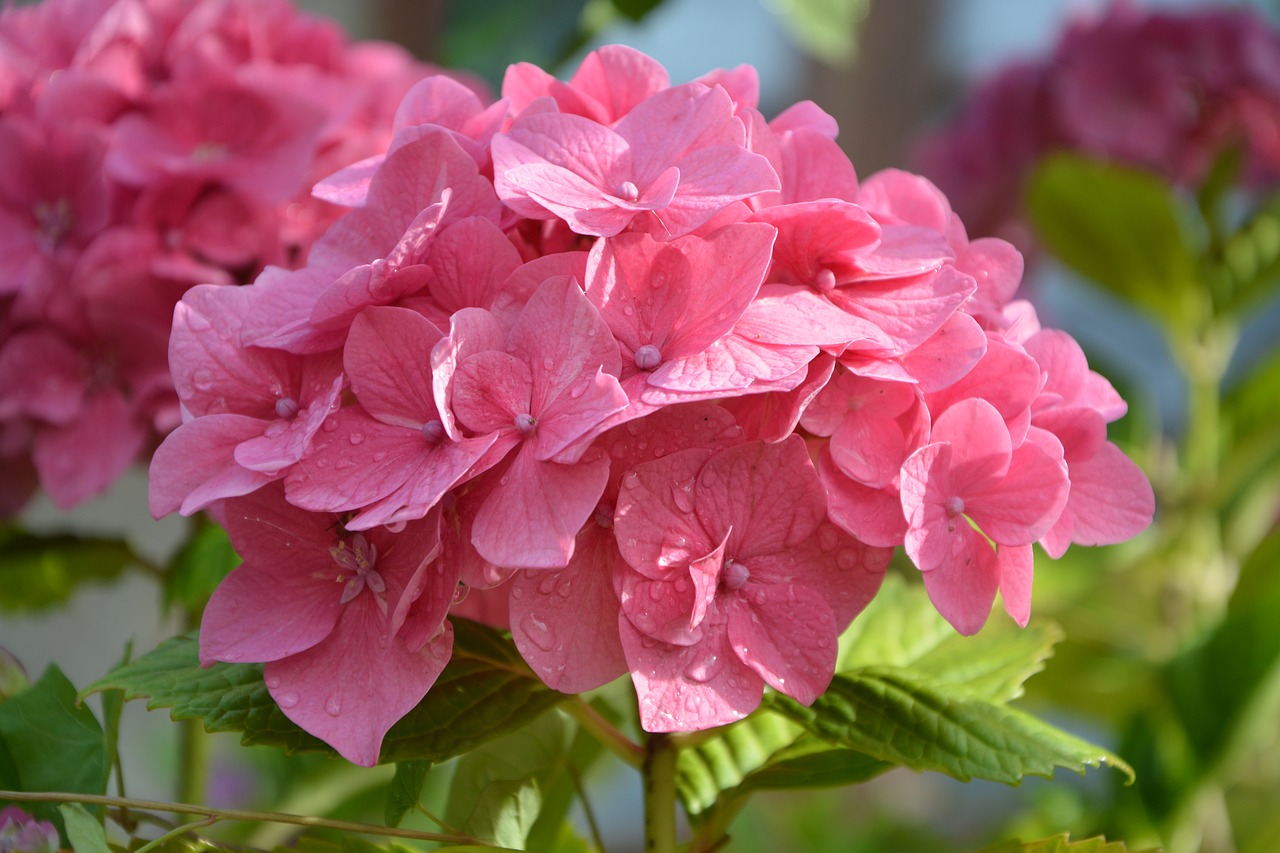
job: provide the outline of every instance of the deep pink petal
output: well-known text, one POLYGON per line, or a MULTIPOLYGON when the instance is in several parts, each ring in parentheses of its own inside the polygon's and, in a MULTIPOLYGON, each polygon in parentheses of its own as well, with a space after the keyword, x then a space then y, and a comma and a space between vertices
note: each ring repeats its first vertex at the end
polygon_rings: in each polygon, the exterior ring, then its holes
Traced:
POLYGON ((877 547, 894 547, 902 544, 908 527, 898 491, 892 488, 872 489, 850 479, 840 471, 831 460, 829 452, 825 448, 819 457, 818 469, 828 494, 828 510, 831 520, 843 529, 869 545, 877 547))
POLYGON ((87 398, 78 418, 67 425, 48 427, 37 432, 32 457, 42 485, 57 506, 67 509, 105 491, 137 458, 147 437, 147 430, 118 389, 103 389, 87 398))
POLYGON ((1001 546, 996 553, 1001 575, 1000 590, 1006 612, 1021 627, 1026 627, 1030 616, 1032 585, 1034 570, 1034 556, 1030 545, 1021 546, 1001 546))
POLYGON ((995 485, 966 497, 966 512, 990 538, 1002 545, 1028 545, 1043 536, 1057 519, 1067 501, 1069 484, 1066 471, 1060 456, 1056 458, 1037 444, 1028 441, 1014 451, 1007 475, 995 485))
POLYGON ((206 415, 189 421, 168 435, 153 455, 150 468, 149 507, 153 516, 159 518, 177 511, 189 515, 217 500, 244 495, 273 480, 273 475, 246 469, 235 462, 234 451, 239 444, 262 433, 268 422, 239 415, 206 415))
POLYGON ((702 527, 694 511, 694 488, 699 471, 711 455, 711 451, 700 448, 689 448, 637 466, 622 477, 614 520, 619 549, 626 562, 639 573, 654 579, 665 578, 668 566, 685 566, 715 549, 716 541, 702 527))
POLYGON ((925 586, 931 600, 938 612, 961 634, 972 635, 981 628, 989 616, 1002 575, 996 552, 978 532, 962 522, 951 542, 952 548, 943 560, 935 568, 922 572, 925 586))
POLYGON ((365 310, 353 321, 343 356, 344 368, 351 382, 352 391, 368 414, 386 423, 419 428, 424 424, 439 417, 434 398, 431 351, 444 334, 421 315, 407 309, 391 307, 373 307, 365 310))

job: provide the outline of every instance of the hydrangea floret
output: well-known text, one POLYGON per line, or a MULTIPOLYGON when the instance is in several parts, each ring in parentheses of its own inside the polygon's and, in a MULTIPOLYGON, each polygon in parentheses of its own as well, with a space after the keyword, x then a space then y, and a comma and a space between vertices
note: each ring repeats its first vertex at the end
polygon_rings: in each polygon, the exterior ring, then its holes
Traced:
POLYGON ((1105 435, 1125 405, 1066 334, 1040 329, 1033 306, 1015 299, 1022 257, 1003 240, 970 240, 945 196, 924 178, 894 170, 859 179, 835 142, 835 121, 810 102, 768 120, 759 112, 756 72, 744 66, 673 87, 656 61, 622 45, 593 51, 567 83, 526 64, 511 67, 493 104, 431 77, 408 92, 386 152, 322 180, 316 193, 351 208, 316 243, 302 270, 268 269, 248 288, 196 287, 176 309, 170 353, 185 420, 157 451, 151 469, 153 512, 216 510, 245 561, 214 594, 201 631, 202 661, 265 661, 266 686, 286 715, 358 764, 374 764, 387 729, 429 690, 451 653, 450 615, 479 615, 508 629, 533 672, 555 690, 583 692, 630 673, 646 731, 691 731, 729 723, 753 712, 767 687, 810 704, 832 681, 838 637, 876 593, 895 546, 904 545, 939 612, 966 635, 982 627, 999 592, 1012 618, 1025 625, 1031 604, 1033 542, 1058 556, 1072 543, 1115 543, 1141 532, 1153 515, 1151 486, 1105 435))

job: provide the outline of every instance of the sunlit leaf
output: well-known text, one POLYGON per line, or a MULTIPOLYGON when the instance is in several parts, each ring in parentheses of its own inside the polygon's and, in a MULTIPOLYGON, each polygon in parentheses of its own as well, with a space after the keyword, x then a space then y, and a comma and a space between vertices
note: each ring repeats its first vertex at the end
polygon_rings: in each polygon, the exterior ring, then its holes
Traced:
POLYGON ((870 0, 769 0, 767 5, 778 14, 788 32, 805 52, 830 65, 847 65, 856 57, 858 34, 870 8, 870 0))
POLYGON ((65 803, 57 807, 64 821, 68 839, 75 853, 110 853, 103 825, 81 805, 77 803, 65 803))
POLYGON ((1028 842, 1017 840, 1005 842, 984 849, 979 853, 1156 853, 1156 849, 1145 849, 1140 851, 1135 848, 1129 848, 1123 842, 1107 841, 1103 836, 1071 842, 1067 833, 1059 836, 1028 842))
POLYGON ((1038 236, 1050 251, 1067 266, 1180 330, 1199 322, 1206 307, 1207 291, 1199 279, 1199 263, 1186 237, 1173 191, 1161 177, 1144 171, 1061 153, 1044 159, 1029 183, 1028 210, 1038 236))
POLYGON ((1027 775, 1051 777, 1058 766, 1082 773, 1087 766, 1113 765, 1132 777, 1132 770, 1117 756, 1019 710, 976 697, 953 685, 933 683, 908 670, 871 667, 836 677, 826 692, 807 708, 780 694, 767 694, 768 707, 783 714, 826 741, 911 769, 943 772, 963 781, 980 778, 1016 785, 1027 775))

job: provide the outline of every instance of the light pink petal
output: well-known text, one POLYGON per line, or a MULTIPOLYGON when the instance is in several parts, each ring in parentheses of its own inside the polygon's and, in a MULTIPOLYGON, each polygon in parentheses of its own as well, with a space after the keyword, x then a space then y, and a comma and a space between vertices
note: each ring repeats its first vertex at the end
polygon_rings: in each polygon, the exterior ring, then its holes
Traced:
POLYGON ((818 469, 828 494, 828 510, 831 520, 843 529, 869 545, 877 547, 893 547, 903 544, 907 523, 898 491, 894 489, 872 489, 855 482, 839 471, 831 460, 829 451, 825 448, 819 456, 818 469))
POLYGON ((1002 575, 996 552, 979 533, 963 522, 957 529, 957 535, 952 538, 952 549, 937 567, 922 573, 926 590, 934 606, 945 619, 963 635, 972 635, 981 628, 989 616, 1002 575))
MULTIPOLYGON (((631 110, 629 114, 615 125, 615 132, 630 146, 635 170, 639 176, 651 179, 672 165, 680 166, 684 182, 682 161, 695 151, 718 145, 735 146, 747 157, 758 158, 745 149, 745 132, 742 122, 734 116, 733 104, 727 92, 719 87, 708 87, 699 83, 688 83, 658 92, 631 110)), ((739 198, 760 191, 753 188, 739 198)))
POLYGON ((857 176, 848 156, 833 139, 821 132, 809 129, 797 129, 780 135, 779 143, 781 167, 779 174, 782 180, 782 202, 793 203, 835 198, 847 201, 855 201, 859 190, 857 176))
POLYGON ((438 412, 449 436, 456 439, 460 437, 452 407, 453 383, 459 363, 471 356, 483 352, 505 349, 506 328, 498 318, 487 310, 476 308, 466 308, 455 313, 450 319, 450 332, 432 350, 431 363, 434 394, 438 412))
POLYGON ((947 388, 972 370, 986 351, 989 340, 977 322, 971 316, 958 312, 950 316, 938 331, 901 358, 901 363, 911 381, 915 381, 922 392, 927 393, 947 388))
POLYGON ((1030 545, 1022 546, 1001 546, 996 553, 1001 575, 1000 590, 1006 612, 1021 627, 1026 627, 1030 616, 1032 585, 1034 570, 1034 556, 1030 545))
POLYGON ((830 379, 835 365, 834 358, 821 354, 807 365, 805 380, 791 390, 741 396, 723 401, 722 406, 732 413, 746 437, 771 442, 780 441, 793 432, 807 408, 830 379))
POLYGON ((838 133, 838 124, 834 117, 824 111, 814 101, 806 100, 793 104, 781 112, 769 123, 770 129, 779 134, 801 130, 811 131, 834 140, 838 133))
POLYGON ((1056 458, 1039 446, 1029 441, 1014 450, 1007 475, 996 484, 971 496, 966 495, 966 512, 990 538, 1002 545, 1028 545, 1043 536, 1057 519, 1067 501, 1069 484, 1060 455, 1056 458))
POLYGON ((345 380, 342 374, 328 367, 328 362, 337 360, 325 358, 326 366, 303 367, 311 376, 311 381, 305 381, 302 397, 296 402, 302 407, 292 419, 282 417, 269 424, 261 436, 249 439, 236 448, 235 459, 242 466, 267 473, 277 473, 302 458, 312 438, 330 413, 337 409, 345 380))
POLYGON ((569 86, 601 106, 603 112, 598 118, 602 123, 611 124, 624 116, 645 99, 669 87, 670 83, 666 70, 656 60, 635 49, 622 45, 606 45, 589 53, 569 81, 569 86))
POLYGON ((154 517, 159 518, 177 511, 189 515, 217 500, 247 494, 273 480, 273 475, 247 469, 234 462, 234 451, 239 444, 262 433, 269 422, 239 415, 222 414, 200 417, 183 424, 167 436, 152 457, 150 471, 149 508, 154 517))
POLYGON ((796 345, 817 344, 837 354, 853 341, 882 349, 891 347, 895 344, 878 328, 864 319, 850 314, 815 292, 787 285, 765 285, 744 313, 738 329, 749 329, 753 339, 765 344, 796 345))
POLYGON ((727 392, 741 391, 756 382, 778 384, 766 390, 788 390, 803 381, 805 367, 819 353, 816 346, 759 345, 750 339, 750 327, 738 328, 707 350, 679 360, 664 363, 649 376, 648 388, 643 395, 644 401, 657 403, 680 402, 679 394, 691 392, 718 392, 723 396, 733 396, 727 392), (794 382, 780 382, 789 379, 794 382))
POLYGON ((240 342, 298 353, 317 353, 341 347, 346 333, 346 328, 322 331, 311 325, 310 318, 319 295, 348 269, 311 265, 297 270, 269 267, 259 275, 252 288, 243 289, 250 293, 250 302, 240 329, 240 342))
POLYGON ((903 461, 913 448, 908 447, 902 427, 896 419, 856 409, 848 414, 832 435, 830 449, 832 459, 840 470, 855 481, 874 489, 885 488, 896 478, 903 461))
POLYGON ((452 224, 436 235, 427 264, 432 275, 427 288, 431 299, 443 307, 447 315, 464 307, 493 308, 504 295, 506 281, 521 265, 519 253, 501 230, 491 221, 483 217, 471 217, 452 224))
POLYGON ((527 447, 523 447, 500 476, 499 485, 485 501, 476 516, 472 531, 472 541, 480 555, 490 562, 507 568, 564 568, 572 555, 576 534, 595 509, 608 477, 610 459, 602 453, 589 452, 573 465, 535 460, 527 447))
POLYGON ((838 629, 833 614, 821 594, 802 585, 748 584, 740 593, 732 597, 728 606, 727 637, 736 655, 771 686, 808 706, 829 685, 836 663, 838 629))
POLYGON ((864 319, 880 330, 892 341, 892 346, 882 355, 902 355, 920 345, 941 328, 973 291, 974 280, 950 267, 942 267, 936 271, 908 279, 858 281, 847 287, 839 287, 826 294, 833 303, 855 316, 864 319))
POLYGON ((446 438, 425 449, 411 445, 401 462, 406 472, 403 484, 393 492, 367 506, 347 523, 348 530, 359 530, 421 518, 440 501, 447 491, 498 462, 506 451, 489 453, 496 449, 499 436, 495 434, 453 441, 446 438))
MULTIPOLYGON (((1152 487, 1141 469, 1114 444, 1106 442, 1090 460, 1070 463, 1070 490, 1067 505, 1061 517, 1069 520, 1065 541, 1044 544, 1051 556, 1058 557, 1066 550, 1068 540, 1084 545, 1107 545, 1124 541, 1140 533, 1151 523, 1155 506, 1152 487)), ((1056 534, 1059 528, 1056 524, 1051 532, 1056 534)))
POLYGON ((758 707, 763 693, 763 680, 738 659, 723 632, 723 628, 709 633, 704 642, 691 646, 676 646, 658 643, 634 629, 624 616, 619 618, 620 634, 638 697, 641 726, 647 731, 697 731, 729 723, 744 717, 758 707))
POLYGON ((968 527, 964 519, 949 512, 948 503, 955 493, 950 477, 953 446, 949 443, 935 443, 924 446, 915 452, 902 464, 900 490, 901 509, 908 522, 903 544, 908 555, 919 569, 926 571, 933 570, 945 562, 968 527))
POLYGON ((312 195, 316 198, 346 207, 357 207, 365 204, 371 180, 385 158, 385 154, 379 153, 363 159, 346 167, 316 183, 312 188, 312 195))
POLYGON ((461 362, 454 376, 452 393, 454 413, 463 426, 477 433, 486 433, 501 429, 513 428, 517 414, 530 414, 530 397, 532 382, 529 366, 522 360, 504 352, 491 350, 473 355, 461 362))
POLYGON ((298 507, 319 512, 343 512, 363 507, 389 494, 405 482, 417 460, 427 448, 427 440, 419 431, 385 424, 372 418, 358 407, 347 407, 331 415, 325 427, 314 436, 305 456, 285 472, 284 481, 289 502, 298 507))
POLYGON ((588 522, 579 534, 573 557, 565 570, 531 570, 517 573, 510 581, 510 621, 513 639, 524 658, 548 687, 570 694, 595 689, 625 673, 627 668, 618 628, 619 601, 613 587, 614 572, 624 569, 610 528, 588 522))
POLYGON ((387 642, 385 619, 366 594, 344 608, 342 619, 328 639, 304 652, 266 665, 265 676, 270 693, 290 720, 329 744, 351 762, 364 766, 376 765, 384 736, 391 727, 418 704, 436 680, 451 656, 453 635, 448 623, 437 637, 416 651, 410 651, 398 636, 387 642))
POLYGON ((932 442, 949 442, 952 446, 948 467, 955 494, 967 496, 999 485, 1009 471, 1012 449, 1008 430, 998 411, 988 401, 978 398, 967 398, 958 402, 944 412, 934 422, 931 435, 932 442))
POLYGON ((885 169, 863 180, 856 201, 880 217, 923 227, 945 234, 951 225, 951 208, 945 197, 939 189, 924 177, 897 169, 885 169))

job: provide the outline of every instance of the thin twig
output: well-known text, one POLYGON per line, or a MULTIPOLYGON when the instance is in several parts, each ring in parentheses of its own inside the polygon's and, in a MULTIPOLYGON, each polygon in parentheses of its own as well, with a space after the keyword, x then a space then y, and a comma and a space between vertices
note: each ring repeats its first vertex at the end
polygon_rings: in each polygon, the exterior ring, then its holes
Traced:
POLYGON ((466 844, 489 847, 493 846, 481 840, 464 834, 434 833, 317 817, 282 813, 227 809, 218 809, 198 805, 66 792, 24 792, 0 790, 0 799, 21 802, 76 802, 91 805, 201 815, 220 821, 242 821, 285 824, 408 839, 466 844))
POLYGON ((219 821, 217 817, 210 816, 201 820, 179 826, 137 849, 134 853, 144 853, 157 848, 168 841, 199 829, 211 826, 219 821))
POLYGON ((571 761, 566 766, 566 770, 570 777, 582 806, 594 844, 600 853, 606 853, 604 841, 592 807, 587 795, 580 775, 571 761))

